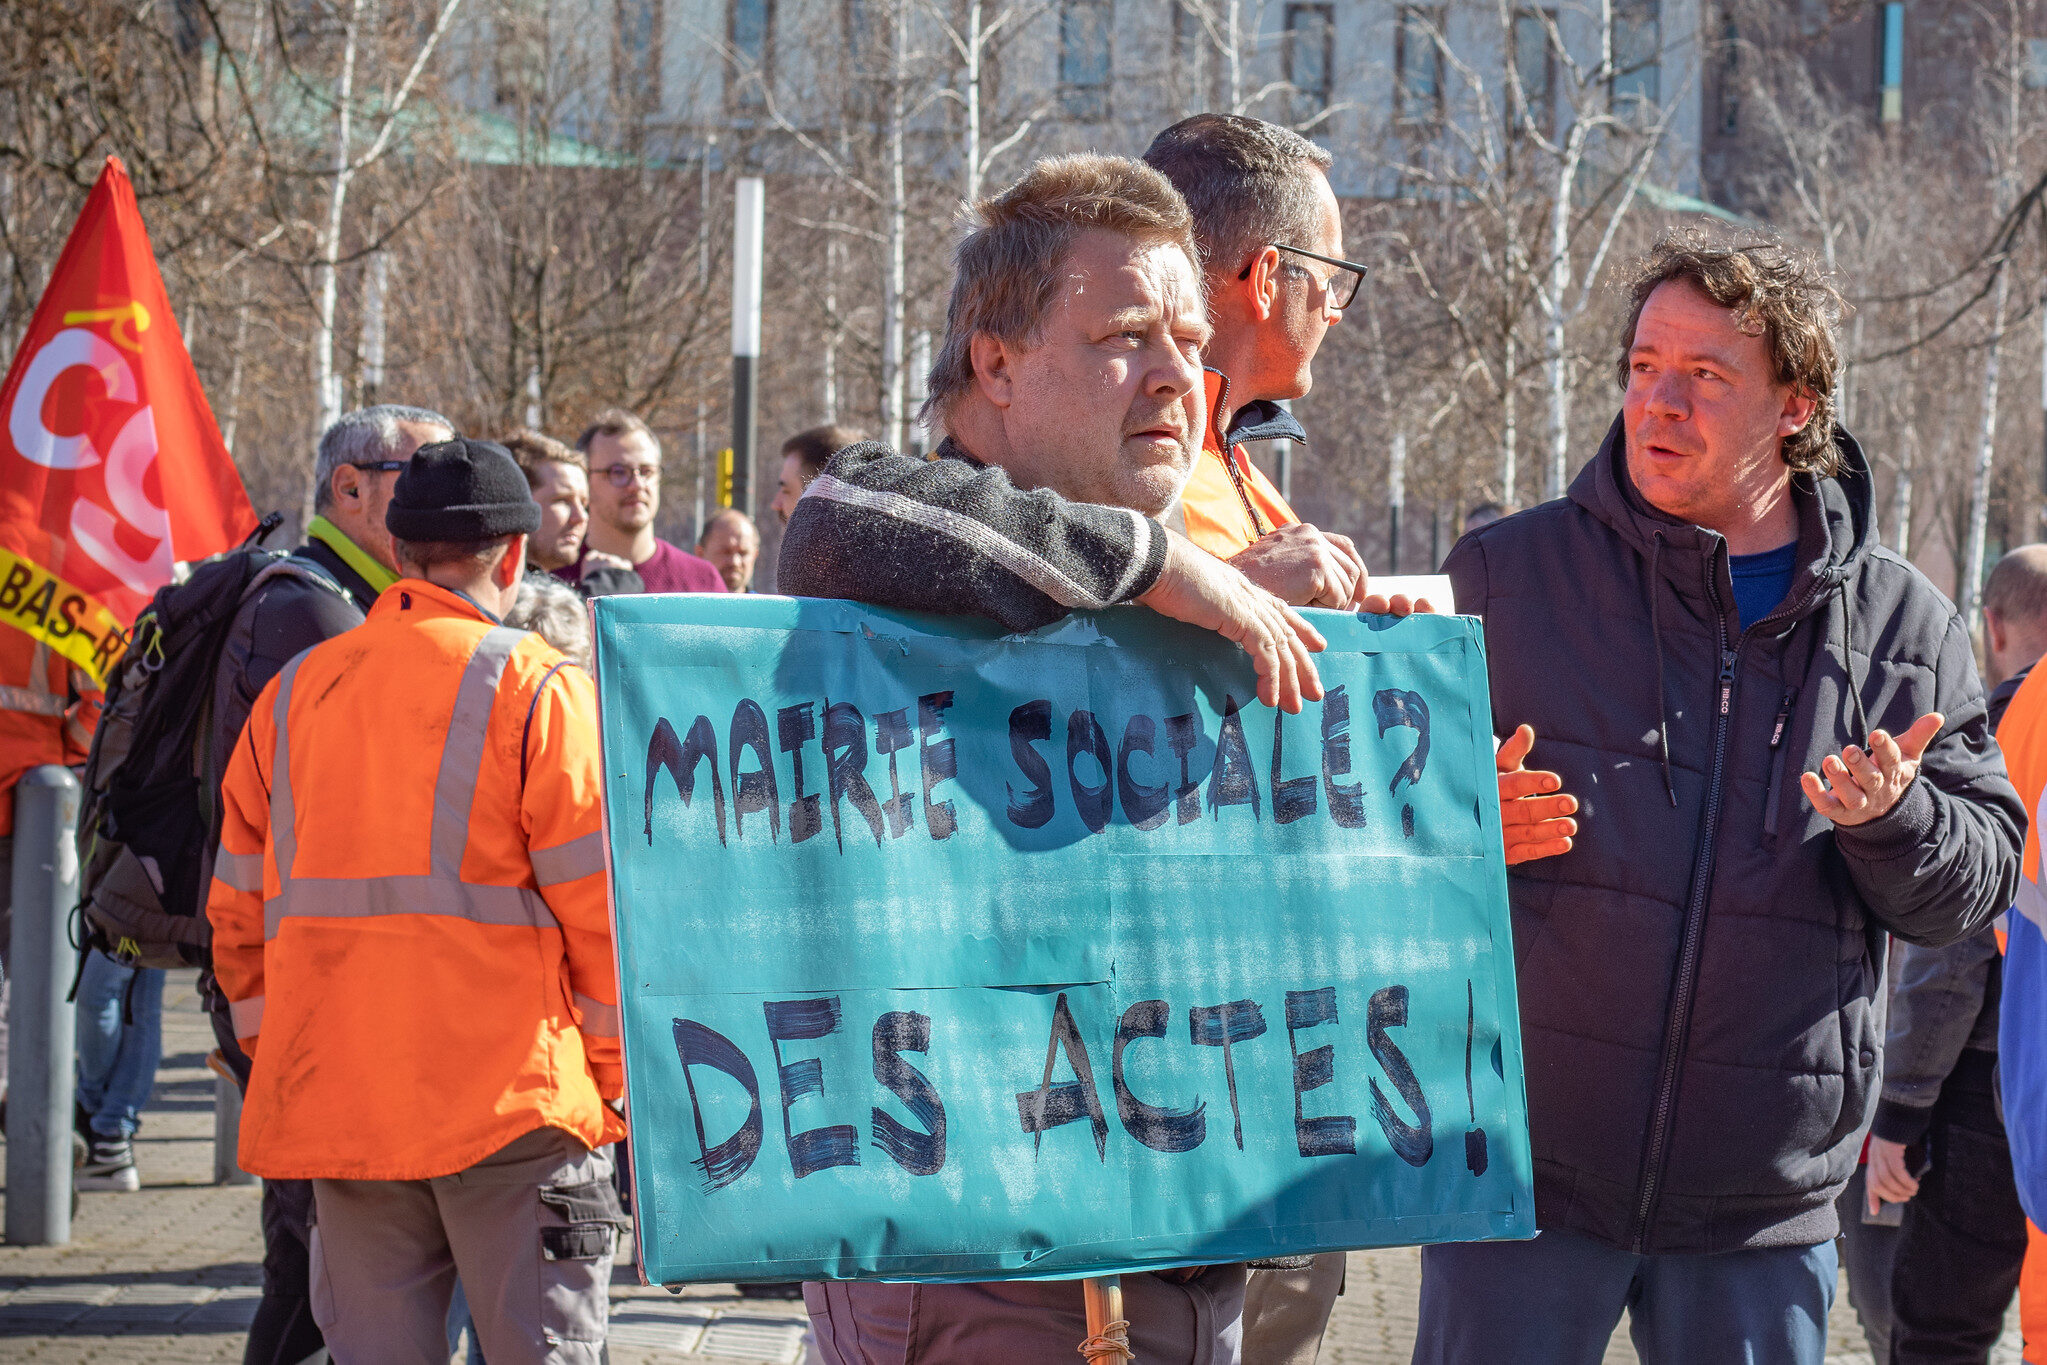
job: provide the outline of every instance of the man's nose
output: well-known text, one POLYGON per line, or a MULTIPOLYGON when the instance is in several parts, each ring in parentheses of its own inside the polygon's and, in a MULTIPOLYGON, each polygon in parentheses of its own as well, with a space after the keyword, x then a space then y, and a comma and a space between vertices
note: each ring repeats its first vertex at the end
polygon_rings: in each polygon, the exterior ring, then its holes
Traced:
POLYGON ((1672 420, 1682 420, 1688 413, 1688 398, 1684 381, 1681 376, 1667 373, 1657 377, 1651 385, 1646 406, 1651 413, 1672 420))
POLYGON ((1200 383, 1201 367, 1198 357, 1190 359, 1177 342, 1169 341, 1160 348, 1147 379, 1147 391, 1160 396, 1178 396, 1187 393, 1200 383))

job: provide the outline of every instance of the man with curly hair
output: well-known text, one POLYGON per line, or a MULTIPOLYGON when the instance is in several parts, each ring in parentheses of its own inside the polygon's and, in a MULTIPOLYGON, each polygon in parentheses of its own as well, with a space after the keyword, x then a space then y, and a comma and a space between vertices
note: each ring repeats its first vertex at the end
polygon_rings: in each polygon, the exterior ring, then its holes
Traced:
POLYGON ((1540 1236, 1532 1242, 1433 1246, 1425 1251, 1416 1361, 1595 1365, 1624 1311, 1641 1358, 1657 1365, 1820 1365, 1837 1274, 1835 1210, 1877 1098, 1886 935, 1936 945, 1971 935, 2013 902, 2024 816, 1991 735, 1967 627, 1945 597, 1877 538, 1869 463, 1835 418, 1839 296, 1811 261, 1769 240, 1668 236, 1637 270, 1621 347, 1622 412, 1566 497, 1466 534, 1447 563, 1460 607, 1485 617, 1497 725, 1531 724, 1584 815, 1571 851, 1509 869, 1540 1236))

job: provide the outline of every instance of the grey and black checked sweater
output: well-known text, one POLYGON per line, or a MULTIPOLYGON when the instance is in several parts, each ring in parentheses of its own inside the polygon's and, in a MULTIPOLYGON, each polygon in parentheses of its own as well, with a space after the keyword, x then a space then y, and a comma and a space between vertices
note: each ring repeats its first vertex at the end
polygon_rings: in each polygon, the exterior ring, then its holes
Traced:
POLYGON ((1019 490, 1000 467, 984 464, 948 438, 930 461, 916 460, 872 440, 840 449, 803 494, 785 529, 778 566, 778 590, 791 595, 852 600, 890 608, 984 616, 1016 631, 1036 630, 1077 609, 1096 609, 1133 600, 1153 587, 1164 565, 1168 535, 1159 524, 1134 511, 1069 501, 1047 490, 1019 490))

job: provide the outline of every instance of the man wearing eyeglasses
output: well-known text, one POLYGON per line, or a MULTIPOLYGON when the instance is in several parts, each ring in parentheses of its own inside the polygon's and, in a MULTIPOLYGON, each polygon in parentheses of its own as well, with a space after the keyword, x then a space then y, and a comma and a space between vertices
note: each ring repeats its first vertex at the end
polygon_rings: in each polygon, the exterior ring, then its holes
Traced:
POLYGON ((724 592, 727 586, 714 565, 654 535, 653 524, 660 505, 662 452, 659 440, 640 417, 621 408, 599 412, 575 444, 589 462, 590 519, 582 558, 558 575, 576 584, 591 552, 623 559, 642 578, 647 592, 724 592))
POLYGON ((1343 260, 1340 209, 1327 177, 1331 154, 1291 131, 1252 118, 1201 113, 1159 133, 1144 158, 1172 182, 1189 204, 1204 262, 1207 301, 1214 334, 1204 350, 1207 409, 1203 447, 1178 507, 1187 538, 1289 603, 1342 609, 1357 606, 1366 588, 1366 568, 1351 539, 1303 525, 1272 482, 1244 455, 1245 442, 1283 438, 1305 442, 1305 433, 1278 401, 1304 396, 1312 383, 1310 365, 1325 334, 1354 298, 1366 268, 1343 260))
MULTIPOLYGON (((302 545, 242 602, 231 625, 215 678, 207 773, 223 774, 255 700, 265 686, 298 653, 360 625, 382 590, 397 580, 395 547, 384 518, 399 474, 422 445, 451 440, 455 430, 448 418, 427 409, 381 404, 343 415, 321 436, 314 466, 315 512, 302 545)), ((307 1359, 322 1349, 324 1339, 311 1313, 309 1249, 312 1192, 310 1181, 265 1180, 262 1199, 263 1293, 245 1343, 244 1365, 282 1365, 307 1359)), ((239 1046, 226 1000, 207 974, 202 981, 222 1059, 246 1090, 251 1062, 239 1046)), ((217 820, 221 804, 217 788, 208 795, 217 820)), ((207 844, 209 859, 217 845, 217 831, 207 844)))

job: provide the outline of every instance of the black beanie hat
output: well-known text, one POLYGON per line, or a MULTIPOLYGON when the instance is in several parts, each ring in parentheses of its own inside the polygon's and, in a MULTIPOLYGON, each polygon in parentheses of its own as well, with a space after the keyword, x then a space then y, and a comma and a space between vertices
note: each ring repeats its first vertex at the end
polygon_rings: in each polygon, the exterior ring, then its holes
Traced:
POLYGON ((478 541, 538 530, 542 515, 530 492, 525 476, 506 448, 489 442, 457 438, 420 447, 398 476, 385 516, 387 530, 400 541, 424 543, 478 541))

